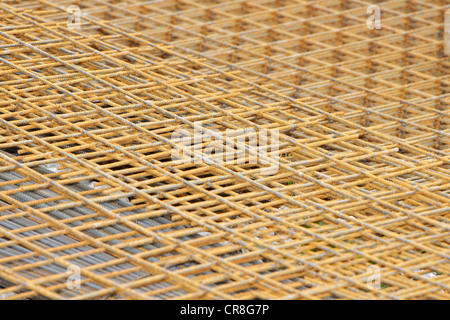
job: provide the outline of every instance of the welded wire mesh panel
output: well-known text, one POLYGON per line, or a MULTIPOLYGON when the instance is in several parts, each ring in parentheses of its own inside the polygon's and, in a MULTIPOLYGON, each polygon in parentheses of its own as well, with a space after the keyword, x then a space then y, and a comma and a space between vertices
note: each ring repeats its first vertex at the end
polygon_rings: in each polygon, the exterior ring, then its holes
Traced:
POLYGON ((449 299, 450 274, 449 255, 449 110, 450 58, 443 55, 443 22, 447 1, 377 1, 382 10, 381 30, 367 27, 369 1, 294 1, 181 1, 58 1, 34 0, 1 2, 0 11, 0 297, 7 299, 394 299, 449 299))

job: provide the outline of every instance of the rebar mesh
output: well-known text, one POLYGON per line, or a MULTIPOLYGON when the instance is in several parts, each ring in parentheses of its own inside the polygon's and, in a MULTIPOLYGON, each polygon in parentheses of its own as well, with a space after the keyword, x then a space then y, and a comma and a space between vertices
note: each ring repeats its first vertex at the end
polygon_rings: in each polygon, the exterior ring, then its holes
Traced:
POLYGON ((443 54, 443 18, 449 2, 426 0, 375 1, 383 10, 382 30, 371 30, 366 27, 368 1, 300 0, 222 1, 203 0, 149 1, 127 0, 61 1, 34 0, 30 1, 3 1, 0 5, 0 292, 1 298, 107 299, 449 299, 449 190, 448 121, 450 59, 443 54), (192 133, 200 121, 205 131, 225 133, 227 129, 279 130, 279 166, 276 175, 260 175, 261 164, 182 163, 173 159, 173 133, 180 128, 192 133), (77 5, 83 13, 80 28, 68 28, 66 7, 77 5), (67 287, 68 271, 74 266, 80 270, 81 287, 75 290, 67 287), (381 268, 381 288, 369 287, 370 265, 381 268))

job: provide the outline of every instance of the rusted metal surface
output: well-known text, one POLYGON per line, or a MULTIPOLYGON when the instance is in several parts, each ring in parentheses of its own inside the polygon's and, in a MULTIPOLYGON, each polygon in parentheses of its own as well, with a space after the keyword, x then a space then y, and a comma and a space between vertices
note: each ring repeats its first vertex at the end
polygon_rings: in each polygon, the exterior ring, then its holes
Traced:
MULTIPOLYGON (((381 30, 366 27, 368 2, 360 1, 127 1, 32 1, 2 1, 0 8, 0 297, 11 299, 341 299, 449 299, 449 117, 450 59, 444 55, 444 15, 449 6, 446 1, 379 1, 382 11, 381 30), (200 122, 205 133, 224 136, 228 129, 279 130, 277 172, 268 176, 259 174, 268 163, 184 163, 173 158, 173 133, 182 128, 193 135, 200 122), (67 282, 74 268, 80 271, 80 288, 72 289, 67 282), (79 25, 68 24, 69 6, 80 9, 79 25), (374 286, 370 280, 378 273, 381 286, 374 286)), ((191 156, 202 161, 200 150, 195 148, 191 156)), ((229 148, 238 148, 240 142, 233 140, 229 148)))

